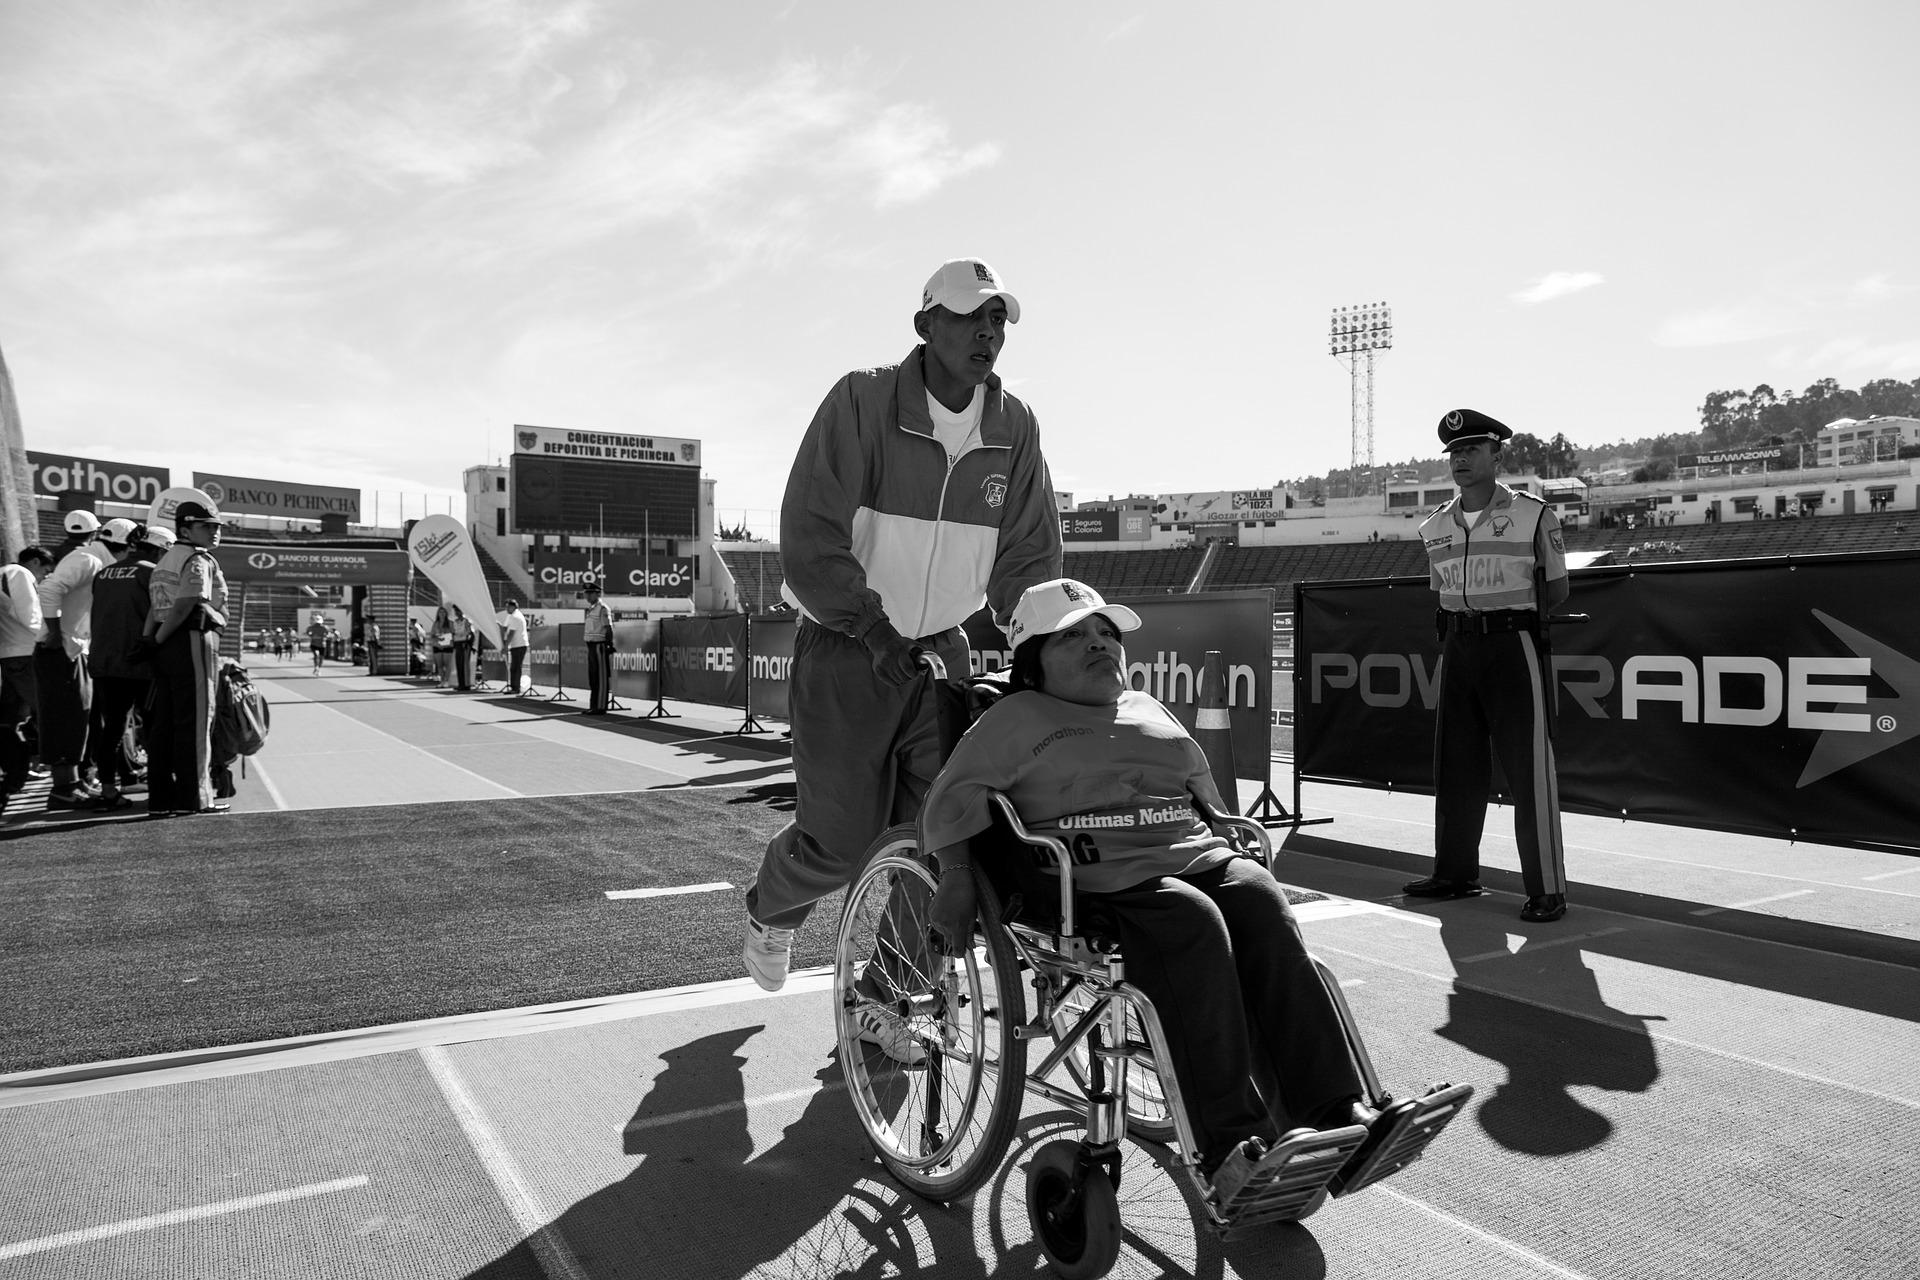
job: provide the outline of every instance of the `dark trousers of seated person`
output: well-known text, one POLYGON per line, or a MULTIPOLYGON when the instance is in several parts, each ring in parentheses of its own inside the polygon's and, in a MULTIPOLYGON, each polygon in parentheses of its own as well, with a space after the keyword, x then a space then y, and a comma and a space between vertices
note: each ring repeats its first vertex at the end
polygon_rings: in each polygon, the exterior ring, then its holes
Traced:
POLYGON ((1124 951, 1127 978, 1150 998, 1162 1026, 1205 1171, 1210 1174, 1238 1143, 1253 1135, 1270 1143, 1290 1128, 1323 1126, 1333 1105, 1362 1096, 1363 1087, 1349 1055, 1343 1025, 1314 966, 1281 887, 1258 862, 1238 858, 1180 877, 1159 877, 1119 892, 1084 895, 1085 910, 1096 927, 1116 933, 1124 951), (1273 1097, 1264 1101, 1255 1080, 1263 1056, 1273 1078, 1273 1097))

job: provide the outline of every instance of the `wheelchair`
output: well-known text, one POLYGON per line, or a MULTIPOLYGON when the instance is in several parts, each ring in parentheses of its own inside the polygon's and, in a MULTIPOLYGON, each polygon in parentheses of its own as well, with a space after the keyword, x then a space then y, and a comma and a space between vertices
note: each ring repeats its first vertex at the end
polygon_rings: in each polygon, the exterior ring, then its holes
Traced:
MULTIPOLYGON (((963 1198, 991 1178, 1003 1163, 1029 1093, 1077 1111, 1087 1122, 1083 1141, 1055 1140, 1038 1148, 1027 1169, 1026 1202, 1035 1235, 1053 1271, 1067 1278, 1104 1276, 1118 1258, 1122 1236, 1117 1197, 1123 1137, 1177 1151, 1176 1172, 1190 1183, 1210 1227, 1225 1241, 1261 1223, 1305 1219, 1331 1196, 1351 1195, 1413 1163, 1469 1101, 1471 1086, 1436 1084, 1418 1098, 1396 1099, 1384 1091, 1337 980, 1317 956, 1313 961, 1332 999, 1369 1104, 1383 1114, 1373 1125, 1286 1134, 1263 1164, 1278 1171, 1219 1204, 1205 1176, 1155 1009, 1128 978, 1117 941, 1083 927, 1074 899, 1071 852, 1064 841, 1028 830, 1004 796, 994 795, 995 829, 973 841, 978 910, 971 944, 961 956, 934 955, 924 939, 937 873, 910 823, 894 827, 877 839, 845 898, 835 950, 834 1001, 840 1058, 852 1101, 873 1150, 894 1179, 915 1194, 943 1203, 963 1198), (889 1053, 871 1033, 881 1023, 898 1037, 889 1053), (1029 1070, 1030 1049, 1045 1053, 1029 1070)), ((1238 816, 1206 813, 1207 820, 1241 852, 1271 866, 1271 842, 1261 824, 1238 816)))

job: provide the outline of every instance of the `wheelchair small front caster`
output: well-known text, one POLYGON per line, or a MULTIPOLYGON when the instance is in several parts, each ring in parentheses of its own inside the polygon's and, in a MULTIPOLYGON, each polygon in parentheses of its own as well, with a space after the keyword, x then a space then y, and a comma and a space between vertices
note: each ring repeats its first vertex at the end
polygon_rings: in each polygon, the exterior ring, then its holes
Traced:
POLYGON ((1027 1170, 1027 1203, 1032 1227, 1051 1268, 1065 1280, 1089 1280, 1106 1275, 1118 1259, 1122 1228, 1114 1185, 1100 1162, 1089 1159, 1083 1143, 1061 1139, 1039 1148, 1027 1170))

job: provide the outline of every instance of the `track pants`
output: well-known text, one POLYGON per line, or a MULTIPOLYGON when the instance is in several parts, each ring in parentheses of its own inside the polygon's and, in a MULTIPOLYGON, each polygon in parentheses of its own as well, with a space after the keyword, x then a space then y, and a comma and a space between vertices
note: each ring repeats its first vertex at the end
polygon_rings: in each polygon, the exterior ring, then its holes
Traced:
POLYGON ((1284 892, 1267 870, 1248 858, 1235 858, 1190 874, 1158 877, 1123 891, 1082 896, 1090 921, 1119 935, 1128 979, 1149 997, 1162 1026, 1205 1169, 1211 1172, 1243 1139, 1258 1135, 1270 1143, 1292 1127, 1326 1127, 1328 1110, 1364 1094, 1339 1015, 1310 957, 1284 892), (1270 1084, 1270 1096, 1263 1100, 1255 1078, 1270 1084))
POLYGON ((148 732, 150 812, 200 810, 216 800, 211 780, 211 733, 219 669, 219 632, 193 632, 183 628, 156 650, 148 732))
POLYGON ((1479 849, 1492 783, 1492 762, 1496 755, 1514 796, 1516 837, 1526 894, 1531 897, 1567 892, 1547 673, 1538 640, 1527 631, 1486 634, 1455 631, 1447 636, 1442 659, 1434 761, 1436 800, 1436 877, 1460 880, 1477 878, 1481 869, 1479 849))
POLYGON ((131 712, 147 702, 152 681, 136 678, 101 676, 95 678, 92 723, 90 729, 90 750, 100 784, 111 792, 130 782, 134 771, 124 749, 124 740, 131 712))
POLYGON ((610 700, 611 664, 612 649, 608 642, 587 641, 586 645, 587 655, 587 671, 589 683, 589 709, 595 711, 607 711, 610 700))
POLYGON ((38 700, 34 659, 31 653, 14 657, 0 658, 0 791, 10 793, 23 787, 28 779, 32 752, 23 733, 23 726, 35 714, 38 700))
MULTIPOLYGON (((794 819, 771 839, 745 899, 750 915, 766 927, 798 928, 819 900, 846 887, 856 874, 867 849, 887 827, 913 819, 943 761, 937 715, 926 676, 897 687, 875 675, 866 648, 860 641, 802 618, 798 625, 789 691, 797 801, 794 819)), ((955 679, 968 673, 969 656, 963 631, 958 628, 916 642, 940 656, 955 679)))
POLYGON ((82 767, 90 763, 87 753, 89 721, 92 701, 92 680, 83 657, 70 657, 63 644, 37 646, 33 654, 38 692, 37 723, 42 761, 50 768, 55 789, 70 787, 76 783, 82 767))

